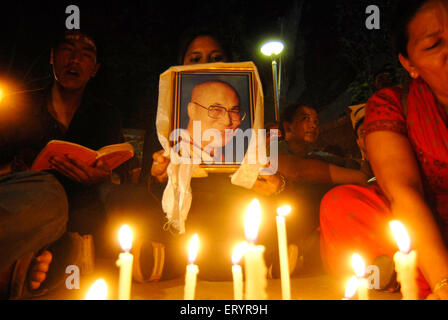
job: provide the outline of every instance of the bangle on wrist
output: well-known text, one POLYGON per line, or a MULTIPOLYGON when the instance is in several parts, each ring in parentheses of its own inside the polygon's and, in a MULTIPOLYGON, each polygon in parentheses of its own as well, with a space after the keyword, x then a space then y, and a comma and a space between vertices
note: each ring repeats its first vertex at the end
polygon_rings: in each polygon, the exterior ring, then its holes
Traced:
POLYGON ((276 195, 277 195, 284 191, 284 188, 285 190, 287 180, 286 179, 282 174, 278 173, 279 176, 281 180, 281 184, 279 189, 273 194, 276 195))
POLYGON ((448 277, 446 278, 445 278, 438 282, 435 286, 433 292, 439 291, 441 289, 445 287, 448 287, 448 277))

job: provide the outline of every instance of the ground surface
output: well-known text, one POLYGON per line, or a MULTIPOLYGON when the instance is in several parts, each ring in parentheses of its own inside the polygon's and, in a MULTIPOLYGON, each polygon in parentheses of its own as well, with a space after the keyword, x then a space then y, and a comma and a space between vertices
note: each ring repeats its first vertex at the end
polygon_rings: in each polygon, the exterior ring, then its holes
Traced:
MULTIPOLYGON (((343 279, 337 279, 328 275, 320 273, 308 273, 291 279, 291 294, 293 300, 339 300, 343 298, 345 282, 343 279)), ((77 300, 84 299, 87 292, 93 282, 99 278, 103 278, 108 285, 108 299, 117 299, 118 270, 113 260, 100 260, 96 262, 95 270, 89 275, 85 276, 81 276, 80 285, 80 289, 69 290, 64 287, 36 299, 51 300, 77 300)), ((179 300, 183 299, 183 290, 184 278, 178 278, 173 280, 142 284, 133 282, 131 296, 135 300, 179 300)), ((231 281, 225 282, 217 282, 203 281, 199 280, 197 284, 196 293, 196 299, 201 300, 233 300, 233 284, 231 281)), ((281 285, 279 279, 269 279, 267 289, 268 299, 277 300, 281 300, 281 285)), ((396 300, 401 299, 400 293, 389 293, 369 290, 369 298, 376 300, 396 300)))

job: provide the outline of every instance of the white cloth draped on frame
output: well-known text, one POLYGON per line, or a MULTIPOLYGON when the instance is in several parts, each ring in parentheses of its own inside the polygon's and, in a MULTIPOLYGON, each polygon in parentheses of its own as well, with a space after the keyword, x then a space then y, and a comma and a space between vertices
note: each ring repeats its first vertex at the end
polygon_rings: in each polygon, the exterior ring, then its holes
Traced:
MULTIPOLYGON (((254 119, 252 127, 253 131, 249 145, 248 150, 254 150, 258 155, 258 129, 263 129, 264 117, 264 100, 261 82, 259 76, 257 69, 253 62, 242 62, 240 63, 221 63, 203 64, 184 66, 174 66, 161 74, 159 84, 159 96, 156 123, 158 138, 164 150, 164 156, 170 157, 171 160, 167 170, 168 176, 168 182, 163 194, 162 203, 162 207, 166 215, 169 226, 174 228, 180 233, 185 233, 185 224, 191 204, 192 198, 192 193, 190 183, 192 177, 207 177, 207 172, 197 164, 182 163, 179 155, 173 151, 170 142, 171 127, 173 114, 174 110, 172 105, 174 90, 174 78, 177 72, 210 69, 217 69, 222 71, 222 69, 237 70, 239 68, 246 71, 251 70, 254 75, 254 119)), ((252 188, 263 165, 256 156, 256 163, 249 163, 248 158, 248 152, 246 152, 243 162, 236 172, 231 177, 231 183, 248 189, 252 188)))

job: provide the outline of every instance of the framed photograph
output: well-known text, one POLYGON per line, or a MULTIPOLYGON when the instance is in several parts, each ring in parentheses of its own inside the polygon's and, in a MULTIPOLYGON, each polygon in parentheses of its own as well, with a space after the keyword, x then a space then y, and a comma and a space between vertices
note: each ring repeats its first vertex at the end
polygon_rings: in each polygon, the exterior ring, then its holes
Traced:
POLYGON ((217 172, 232 172, 239 168, 248 147, 254 122, 254 114, 256 91, 254 68, 234 67, 227 68, 210 68, 175 72, 173 77, 172 118, 171 132, 175 132, 175 138, 170 140, 176 152, 186 153, 191 157, 196 157, 196 164, 200 156, 200 166, 208 171, 217 172))

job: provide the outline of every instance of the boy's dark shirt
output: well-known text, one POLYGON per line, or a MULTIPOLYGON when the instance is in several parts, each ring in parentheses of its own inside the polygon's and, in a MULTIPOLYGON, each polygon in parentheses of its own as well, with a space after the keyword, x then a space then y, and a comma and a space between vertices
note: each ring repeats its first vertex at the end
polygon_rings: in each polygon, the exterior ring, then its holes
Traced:
MULTIPOLYGON (((30 91, 15 98, 17 105, 13 108, 21 114, 18 122, 3 135, 1 143, 2 154, 0 160, 4 163, 13 160, 13 171, 22 171, 30 168, 34 159, 50 140, 56 139, 76 143, 95 150, 107 145, 124 142, 119 115, 116 109, 91 95, 86 88, 81 103, 65 133, 60 127, 58 123, 48 111, 48 99, 51 99, 51 85, 49 87, 35 91, 30 91)), ((58 175, 59 179, 67 188, 67 184, 73 184, 66 178, 58 175)))

